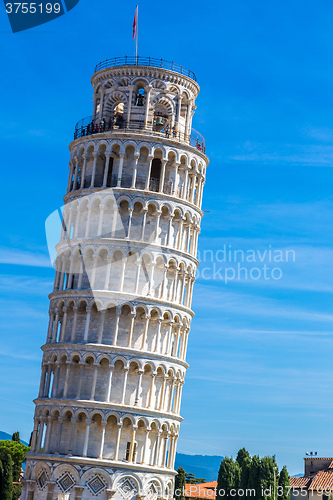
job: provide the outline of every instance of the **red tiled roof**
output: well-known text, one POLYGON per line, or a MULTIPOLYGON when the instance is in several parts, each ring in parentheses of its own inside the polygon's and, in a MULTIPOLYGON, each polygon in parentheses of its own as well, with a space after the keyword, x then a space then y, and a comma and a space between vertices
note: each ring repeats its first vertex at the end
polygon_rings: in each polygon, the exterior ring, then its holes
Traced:
POLYGON ((322 490, 329 489, 333 490, 333 475, 332 462, 328 469, 322 470, 318 472, 308 476, 300 477, 290 477, 290 483, 291 487, 296 488, 300 488, 304 487, 309 490, 318 490, 318 489, 322 490))
POLYGON ((215 500, 216 496, 217 481, 210 482, 197 484, 185 484, 185 497, 188 498, 208 499, 215 500))

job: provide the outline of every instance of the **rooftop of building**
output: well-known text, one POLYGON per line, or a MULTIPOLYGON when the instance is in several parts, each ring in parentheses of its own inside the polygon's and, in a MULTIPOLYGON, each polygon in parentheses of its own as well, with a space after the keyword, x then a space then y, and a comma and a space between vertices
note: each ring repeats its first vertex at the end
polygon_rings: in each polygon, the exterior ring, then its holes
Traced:
POLYGON ((104 60, 98 63, 95 68, 95 73, 99 71, 104 69, 122 66, 140 66, 158 68, 163 69, 177 73, 189 78, 197 83, 197 79, 195 73, 187 68, 181 65, 177 64, 172 61, 167 61, 161 58, 161 59, 149 57, 133 56, 123 56, 104 60))
POLYGON ((216 496, 217 481, 213 481, 209 482, 196 484, 185 484, 185 498, 207 499, 211 499, 215 500, 216 496))
POLYGON ((305 472, 304 476, 298 477, 290 477, 290 484, 292 488, 305 488, 309 490, 318 490, 333 489, 333 458, 317 457, 305 457, 305 472), (318 464, 316 464, 315 470, 309 469, 308 461, 312 462, 313 461, 321 462, 323 464, 318 469, 318 464))

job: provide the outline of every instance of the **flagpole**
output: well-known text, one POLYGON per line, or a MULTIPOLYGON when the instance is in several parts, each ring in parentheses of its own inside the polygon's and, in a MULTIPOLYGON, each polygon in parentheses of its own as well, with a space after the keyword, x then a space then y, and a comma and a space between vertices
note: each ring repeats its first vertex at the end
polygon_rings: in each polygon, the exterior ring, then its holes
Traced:
POLYGON ((135 51, 136 49, 135 56, 135 63, 137 66, 138 62, 138 4, 136 7, 136 44, 135 51))

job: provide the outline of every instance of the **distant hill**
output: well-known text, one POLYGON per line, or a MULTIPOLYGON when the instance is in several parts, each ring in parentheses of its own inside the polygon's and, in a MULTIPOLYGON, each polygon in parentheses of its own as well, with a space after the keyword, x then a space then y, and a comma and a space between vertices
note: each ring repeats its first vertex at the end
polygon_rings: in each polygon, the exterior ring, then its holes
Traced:
POLYGON ((200 455, 189 455, 180 453, 176 453, 175 467, 176 471, 180 466, 188 473, 193 473, 197 477, 204 478, 208 481, 213 481, 217 480, 218 471, 220 466, 220 464, 224 457, 220 456, 200 455))
MULTIPOLYGON (((12 435, 2 431, 0 431, 0 440, 11 440, 12 436, 12 435)), ((21 439, 22 444, 26 445, 27 447, 28 445, 28 443, 22 440, 21 439)))

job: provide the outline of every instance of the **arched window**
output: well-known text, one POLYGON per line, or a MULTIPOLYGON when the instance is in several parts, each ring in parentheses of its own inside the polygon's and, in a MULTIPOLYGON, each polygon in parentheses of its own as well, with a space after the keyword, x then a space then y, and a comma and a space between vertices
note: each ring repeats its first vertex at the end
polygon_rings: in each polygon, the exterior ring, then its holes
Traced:
POLYGON ((149 187, 150 191, 154 191, 157 192, 159 191, 159 187, 161 172, 161 166, 162 164, 160 159, 154 158, 152 162, 150 177, 150 182, 149 187))

